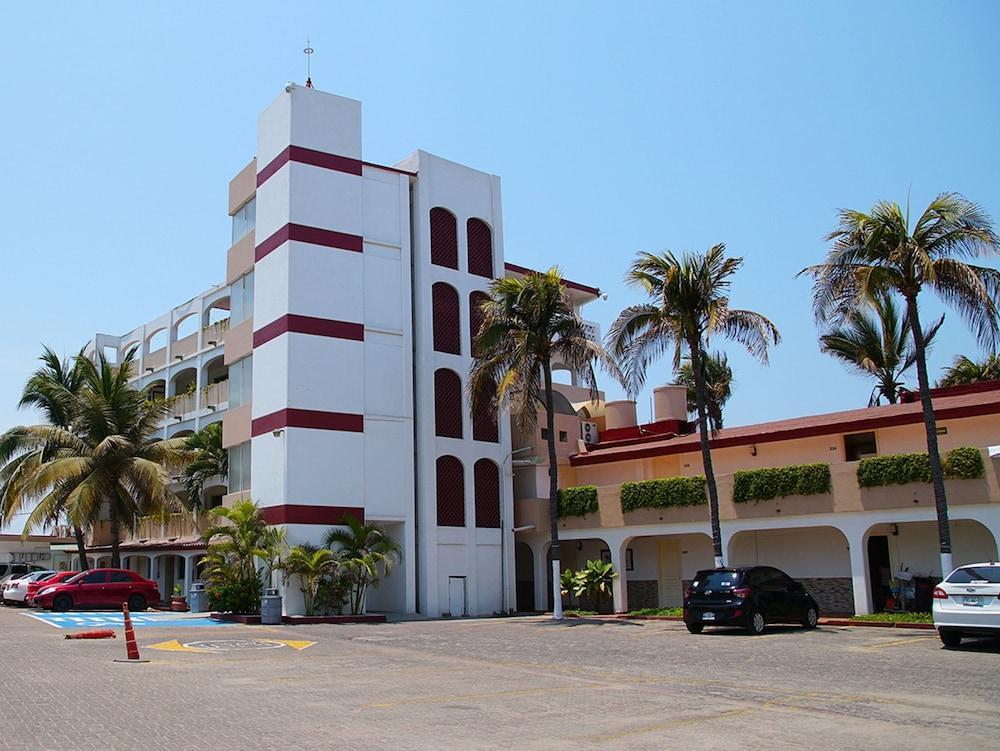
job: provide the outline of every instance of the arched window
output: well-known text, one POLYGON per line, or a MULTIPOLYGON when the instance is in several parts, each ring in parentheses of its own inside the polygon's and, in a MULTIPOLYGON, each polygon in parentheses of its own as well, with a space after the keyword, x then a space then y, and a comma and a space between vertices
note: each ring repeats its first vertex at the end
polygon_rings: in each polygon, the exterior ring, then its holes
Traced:
POLYGON ((457 269, 458 265, 457 221, 454 215, 446 209, 439 207, 433 207, 430 212, 431 263, 440 266, 457 269))
POLYGON ((498 465, 489 459, 479 459, 474 466, 475 510, 477 528, 500 528, 500 477, 498 465))
POLYGON ((475 401, 472 412, 472 431, 474 440, 495 443, 499 442, 497 413, 492 404, 492 389, 487 385, 482 387, 475 401))
POLYGON ((440 456, 436 462, 436 484, 437 522, 438 526, 464 527, 465 523, 464 476, 463 466, 460 460, 453 456, 440 456))
POLYGON ((488 294, 478 290, 471 293, 469 298, 470 341, 472 344, 472 351, 475 356, 475 340, 483 323, 484 315, 481 309, 482 303, 490 299, 488 294))
POLYGON ((472 218, 467 221, 467 245, 468 273, 488 278, 494 278, 493 267, 492 236, 490 226, 480 219, 472 218))
POLYGON ((462 386, 460 376, 450 369, 438 369, 435 373, 434 378, 436 435, 440 437, 463 438, 462 419, 462 386))
POLYGON ((437 282, 432 287, 433 347, 435 351, 453 354, 461 354, 460 316, 458 292, 451 286, 442 282, 437 282))

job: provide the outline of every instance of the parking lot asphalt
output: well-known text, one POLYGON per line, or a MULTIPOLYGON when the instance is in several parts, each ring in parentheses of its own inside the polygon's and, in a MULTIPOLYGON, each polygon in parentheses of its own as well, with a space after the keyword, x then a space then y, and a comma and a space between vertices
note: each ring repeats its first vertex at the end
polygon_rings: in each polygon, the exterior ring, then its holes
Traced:
POLYGON ((1000 732, 1000 642, 983 640, 956 650, 943 650, 934 632, 825 627, 812 632, 778 627, 759 637, 719 629, 694 637, 679 622, 578 619, 557 623, 543 617, 389 623, 384 625, 207 628, 148 625, 136 631, 144 664, 115 663, 126 654, 121 629, 115 640, 77 641, 63 639, 66 633, 13 609, 0 609, 0 749, 16 749, 347 748, 351 749, 530 748, 852 749, 995 749, 1000 732))

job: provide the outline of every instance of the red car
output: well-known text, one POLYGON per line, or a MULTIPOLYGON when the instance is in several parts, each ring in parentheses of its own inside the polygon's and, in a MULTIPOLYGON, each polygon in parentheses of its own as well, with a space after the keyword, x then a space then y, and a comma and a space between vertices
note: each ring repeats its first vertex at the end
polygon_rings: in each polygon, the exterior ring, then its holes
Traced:
POLYGON ((37 581, 29 582, 26 587, 25 603, 29 605, 33 605, 33 598, 41 588, 51 585, 63 582, 80 573, 76 571, 62 571, 48 576, 37 581))
POLYGON ((58 611, 91 608, 120 608, 123 603, 128 603, 130 611, 142 611, 149 605, 160 601, 160 594, 156 583, 129 570, 112 568, 100 568, 80 573, 61 583, 40 587, 34 598, 35 606, 58 611))

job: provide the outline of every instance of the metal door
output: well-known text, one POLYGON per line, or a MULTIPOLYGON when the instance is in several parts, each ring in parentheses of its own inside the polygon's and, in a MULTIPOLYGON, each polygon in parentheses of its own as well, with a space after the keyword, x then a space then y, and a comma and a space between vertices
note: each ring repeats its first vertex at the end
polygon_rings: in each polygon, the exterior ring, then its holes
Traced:
POLYGON ((452 617, 468 616, 466 600, 466 577, 462 576, 449 576, 449 612, 452 617))

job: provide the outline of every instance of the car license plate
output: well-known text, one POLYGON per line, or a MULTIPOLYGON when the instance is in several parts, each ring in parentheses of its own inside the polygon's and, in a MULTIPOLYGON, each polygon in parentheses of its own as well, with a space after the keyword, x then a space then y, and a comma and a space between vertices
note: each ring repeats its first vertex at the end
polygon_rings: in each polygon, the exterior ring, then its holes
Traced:
POLYGON ((715 621, 715 612, 702 612, 702 621, 715 621))
POLYGON ((981 607, 983 603, 982 602, 982 598, 978 596, 963 596, 963 605, 968 606, 974 606, 981 607))

